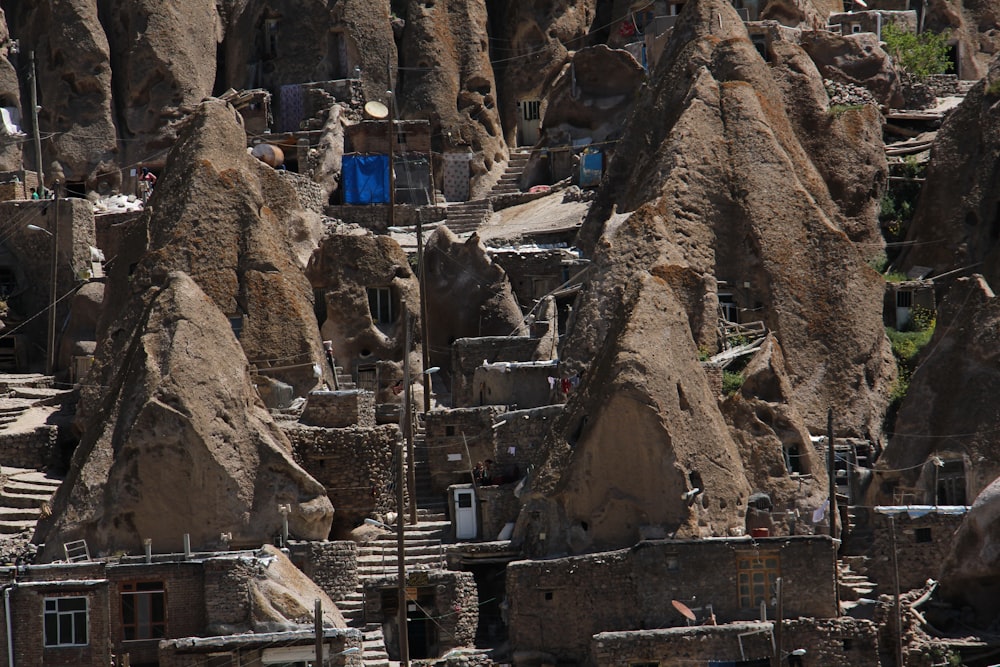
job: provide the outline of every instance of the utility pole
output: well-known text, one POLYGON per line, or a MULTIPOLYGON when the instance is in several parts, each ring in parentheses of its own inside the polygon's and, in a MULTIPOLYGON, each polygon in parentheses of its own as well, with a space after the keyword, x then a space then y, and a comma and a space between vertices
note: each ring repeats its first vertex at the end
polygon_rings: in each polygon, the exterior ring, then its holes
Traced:
POLYGON ((409 494, 409 520, 411 525, 415 525, 417 521, 417 510, 415 480, 415 465, 413 435, 413 406, 411 386, 411 376, 409 360, 409 356, 412 344, 412 322, 409 316, 409 312, 405 311, 404 319, 405 335, 404 364, 404 401, 405 417, 404 440, 406 447, 406 454, 408 462, 408 470, 406 478, 407 490, 409 494))
POLYGON ((389 202, 388 224, 390 228, 395 225, 395 177, 394 164, 395 142, 395 101, 394 91, 392 87, 391 66, 387 58, 387 82, 388 88, 387 93, 389 105, 388 112, 388 140, 389 202))
POLYGON ((837 511, 836 502, 835 457, 835 453, 833 427, 833 413, 832 408, 828 408, 828 458, 829 512, 829 533, 832 539, 837 539, 836 524, 837 511))
POLYGON ((775 643, 772 663, 773 667, 781 667, 783 650, 783 608, 782 585, 782 578, 778 577, 775 581, 776 595, 776 614, 775 625, 776 645, 775 643))
MULTIPOLYGON (((398 452, 397 477, 397 569, 398 609, 397 614, 399 659, 401 667, 409 667, 405 552, 404 491, 406 480, 403 442, 401 440, 398 452)), ((409 356, 410 334, 409 312, 404 310, 404 324, 406 345, 404 349, 404 407, 400 422, 404 427, 404 437, 409 427, 410 387, 409 356)))
POLYGON ((314 606, 315 653, 315 658, 313 663, 314 667, 320 667, 324 664, 323 653, 323 635, 322 612, 322 603, 320 599, 315 599, 314 606))
POLYGON ((417 259, 419 306, 420 313, 423 380, 423 413, 425 414, 430 411, 430 405, 432 389, 432 381, 431 374, 427 372, 430 367, 429 354, 430 345, 429 336, 429 326, 426 302, 426 274, 424 264, 424 258, 422 232, 422 223, 419 215, 416 223, 417 245, 417 259))
POLYGON ((30 94, 33 137, 35 152, 36 169, 37 173, 39 191, 38 189, 39 198, 43 198, 44 194, 44 182, 40 133, 38 119, 37 82, 37 78, 35 64, 35 55, 34 50, 29 52, 31 87, 30 94))
POLYGON ((56 309, 58 297, 57 283, 58 277, 59 214, 60 204, 59 193, 60 185, 58 181, 54 183, 54 198, 52 203, 54 210, 51 239, 52 246, 51 259, 50 294, 48 320, 48 343, 46 371, 46 375, 54 375, 56 368, 56 309))
POLYGON ((902 666, 903 664, 902 631, 899 572, 898 565, 898 559, 894 515, 889 514, 890 532, 890 543, 892 551, 892 558, 894 582, 895 611, 896 633, 896 664, 902 666))

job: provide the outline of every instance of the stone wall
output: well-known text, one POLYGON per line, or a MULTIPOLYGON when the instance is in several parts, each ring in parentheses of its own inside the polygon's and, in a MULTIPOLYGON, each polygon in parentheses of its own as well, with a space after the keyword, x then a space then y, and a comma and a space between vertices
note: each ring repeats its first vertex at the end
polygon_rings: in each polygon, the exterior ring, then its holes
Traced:
MULTIPOLYGON (((923 587, 928 579, 939 579, 941 566, 953 545, 956 532, 966 513, 952 514, 930 511, 922 516, 911 517, 905 512, 897 513, 894 518, 895 525, 896 549, 901 591, 923 587)), ((872 536, 866 575, 880 587, 880 592, 891 593, 894 585, 890 523, 890 517, 874 511, 871 516, 872 536)))
POLYGON ((499 406, 485 406, 481 408, 466 408, 432 411, 425 416, 425 439, 428 455, 428 465, 434 490, 438 493, 444 493, 450 485, 471 482, 471 472, 475 464, 494 458, 493 419, 505 410, 499 406))
POLYGON ((355 591, 358 583, 357 544, 351 541, 335 541, 331 542, 294 542, 290 544, 290 559, 305 574, 324 590, 333 601, 343 600, 351 593, 355 591))
POLYGON ((332 428, 344 428, 352 426, 363 428, 373 428, 375 424, 375 397, 373 392, 354 389, 337 391, 314 391, 310 392, 300 420, 304 425, 332 428))
MULTIPOLYGON (((324 208, 327 216, 349 223, 357 224, 380 235, 388 232, 388 204, 376 204, 374 205, 330 205, 324 208)), ((401 227, 415 226, 418 221, 428 226, 424 228, 425 240, 433 230, 431 223, 443 221, 446 216, 446 207, 433 205, 416 207, 408 205, 396 205, 394 212, 394 225, 401 227)))
POLYGON ((475 368, 472 378, 473 403, 481 405, 506 405, 518 408, 533 408, 557 403, 561 397, 557 386, 551 385, 549 378, 559 380, 558 361, 538 361, 536 362, 504 362, 481 365, 475 368))
POLYGON ((295 423, 281 423, 282 428, 292 444, 295 461, 325 487, 335 511, 331 534, 335 536, 358 525, 367 517, 373 514, 386 512, 395 508, 395 497, 391 486, 396 474, 393 465, 393 452, 396 447, 398 428, 391 424, 367 428, 351 428, 335 429, 307 426, 295 423))
MULTIPOLYGON (((159 667, 206 667, 210 665, 264 665, 265 649, 280 647, 300 647, 308 654, 309 649, 315 646, 312 630, 206 637, 192 637, 160 641, 158 663, 159 667)), ((342 629, 324 628, 324 644, 330 658, 324 662, 324 667, 363 667, 362 653, 358 652, 344 655, 344 651, 350 648, 362 648, 362 637, 360 631, 353 629, 342 629)))
MULTIPOLYGON (((829 537, 739 538, 685 541, 668 540, 641 542, 630 549, 567 558, 510 563, 507 570, 507 598, 509 602, 509 636, 513 651, 543 651, 559 660, 586 661, 592 635, 603 632, 684 625, 685 620, 668 602, 674 600, 711 603, 719 623, 760 618, 759 605, 741 605, 738 572, 739 562, 766 563, 765 558, 776 565, 770 571, 782 579, 784 614, 787 618, 802 616, 831 617, 839 614, 835 585, 835 546, 829 537)), ((775 613, 774 605, 768 605, 770 616, 775 613)))
MULTIPOLYGON (((436 655, 440 656, 455 648, 473 646, 477 629, 479 601, 473 573, 447 570, 418 570, 407 572, 406 584, 410 601, 416 601, 420 614, 409 611, 410 624, 414 616, 425 615, 436 620, 431 622, 437 635, 436 655)), ((367 623, 380 623, 387 632, 385 643, 390 652, 390 660, 397 660, 398 656, 394 656, 398 624, 396 622, 397 604, 397 578, 393 576, 369 580, 365 585, 365 619, 367 623)))
POLYGON ((300 204, 306 210, 322 215, 327 204, 327 198, 322 186, 307 176, 285 170, 277 170, 277 174, 292 185, 297 192, 300 204))
POLYGON ((60 466, 61 462, 58 444, 58 427, 54 425, 43 425, 26 432, 0 432, 0 461, 3 465, 24 468, 43 469, 53 466, 60 466))
POLYGON ((473 375, 477 367, 484 362, 508 362, 529 361, 536 358, 539 340, 524 336, 490 336, 492 337, 462 338, 454 341, 452 348, 452 403, 454 407, 469 407, 480 404, 474 390, 473 375))
MULTIPOLYGON (((693 664, 708 664, 712 661, 735 663, 742 659, 769 659, 773 655, 772 634, 776 630, 772 621, 715 626, 705 625, 681 628, 598 633, 591 642, 593 663, 601 667, 625 667, 637 663, 659 663, 659 667, 686 667, 693 664)), ((876 625, 870 621, 843 617, 832 619, 815 619, 807 618, 785 621, 782 626, 781 649, 783 656, 801 648, 806 651, 802 664, 830 667, 879 667, 876 625)))
POLYGON ((501 249, 488 250, 493 261, 501 266, 507 274, 513 290, 523 310, 527 311, 534 307, 537 301, 567 281, 586 264, 576 252, 561 248, 551 249, 538 249, 532 245, 525 248, 501 249))
POLYGON ((532 467, 539 467, 547 460, 549 452, 544 446, 547 436, 552 430, 554 422, 564 412, 565 404, 557 404, 522 410, 512 410, 495 417, 496 428, 492 429, 495 446, 493 458, 497 465, 505 469, 511 467, 516 468, 518 478, 532 467))

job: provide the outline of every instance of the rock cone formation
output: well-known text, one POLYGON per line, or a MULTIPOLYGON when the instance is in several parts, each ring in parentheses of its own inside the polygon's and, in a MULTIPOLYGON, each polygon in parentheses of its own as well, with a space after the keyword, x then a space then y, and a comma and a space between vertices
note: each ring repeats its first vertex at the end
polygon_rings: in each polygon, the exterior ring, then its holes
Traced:
POLYGON ((181 550, 183 534, 190 533, 193 549, 218 547, 221 533, 231 532, 234 546, 259 546, 282 529, 278 504, 291 504, 290 533, 306 539, 325 539, 331 523, 332 509, 323 487, 293 462, 289 444, 257 397, 240 347, 214 302, 185 273, 173 272, 135 298, 120 318, 116 341, 104 340, 97 354, 105 366, 113 366, 99 410, 75 452, 70 473, 54 499, 52 515, 40 524, 36 540, 44 541, 43 562, 62 557, 62 543, 85 538, 92 554, 141 553, 144 539, 150 538, 156 552, 181 550))
POLYGON ((1000 548, 998 530, 1000 526, 1000 479, 996 479, 979 493, 954 538, 952 549, 942 568, 941 581, 941 596, 957 608, 972 608, 975 626, 984 628, 992 625, 1000 611, 1000 584, 997 579, 997 573, 1000 569, 1000 548))
MULTIPOLYGON (((584 303, 568 353, 574 358, 590 356, 604 335, 606 321, 631 273, 663 261, 689 268, 707 280, 724 281, 747 319, 760 319, 781 344, 792 389, 790 401, 812 431, 823 432, 828 406, 836 408, 838 432, 877 436, 895 371, 881 323, 883 280, 864 263, 873 248, 858 251, 845 230, 862 239, 878 238, 873 203, 880 193, 868 182, 866 199, 854 192, 855 178, 846 178, 842 201, 856 219, 847 221, 823 175, 856 168, 846 162, 817 169, 799 136, 809 114, 785 110, 800 102, 812 105, 811 115, 827 114, 817 71, 796 46, 772 55, 778 67, 769 67, 755 50, 735 10, 727 2, 704 0, 686 4, 662 57, 649 92, 638 101, 632 119, 660 118, 662 123, 631 122, 617 148, 602 189, 581 232, 581 244, 590 245, 616 225, 621 216, 612 216, 613 206, 643 220, 628 227, 641 235, 625 239, 616 280, 601 280, 584 303), (786 100, 784 90, 795 88, 783 78, 811 86, 786 100)), ((690 312, 696 342, 706 344, 715 324, 714 293, 707 301, 693 302, 690 312)), ((846 134, 872 135, 874 116, 840 118, 846 134)), ((608 235, 601 243, 617 243, 608 235)))
POLYGON ((898 486, 930 491, 929 497, 936 497, 934 456, 963 463, 967 499, 975 497, 1000 474, 1000 454, 995 435, 1000 425, 1000 415, 994 398, 1000 390, 1000 348, 997 344, 997 333, 1000 329, 1000 301, 980 276, 957 280, 940 306, 934 335, 923 352, 896 420, 897 428, 876 467, 875 502, 892 503, 892 489, 898 486))
MULTIPOLYGON (((292 186, 267 166, 245 153, 246 135, 233 108, 220 101, 211 100, 200 105, 171 154, 150 204, 153 210, 148 219, 148 251, 140 263, 146 269, 185 271, 228 317, 242 319, 240 341, 248 359, 262 370, 274 365, 285 369, 266 373, 292 385, 300 396, 315 386, 326 369, 313 307, 313 293, 289 239, 290 229, 307 229, 301 218, 307 217, 292 186)), ((119 295, 128 289, 118 284, 119 295)))
POLYGON ((717 407, 717 401, 699 365, 684 303, 670 286, 668 267, 655 267, 652 274, 633 276, 608 326, 606 342, 556 426, 552 454, 535 479, 517 528, 529 553, 542 554, 607 550, 632 545, 644 534, 685 538, 725 535, 744 525, 745 504, 751 492, 738 450, 717 407))

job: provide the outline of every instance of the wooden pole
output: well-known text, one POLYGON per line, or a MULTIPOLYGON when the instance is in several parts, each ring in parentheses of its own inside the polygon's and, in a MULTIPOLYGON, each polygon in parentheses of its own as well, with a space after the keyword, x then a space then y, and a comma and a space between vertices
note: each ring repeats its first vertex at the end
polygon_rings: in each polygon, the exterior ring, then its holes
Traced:
POLYGON ((425 414, 430 411, 430 405, 432 389, 432 375, 427 372, 430 367, 429 352, 430 347, 429 334, 429 325, 426 302, 426 274, 424 266, 424 254, 422 232, 422 223, 418 215, 416 224, 417 244, 418 287, 420 315, 423 376, 423 413, 425 414))
POLYGON ((31 88, 30 92, 31 112, 36 163, 36 168, 38 180, 38 190, 39 198, 44 198, 44 179, 42 161, 42 154, 40 134, 38 119, 37 78, 35 63, 35 53, 33 49, 29 54, 30 64, 31 88))
POLYGON ((828 483, 829 487, 828 491, 829 495, 829 533, 832 538, 837 539, 836 524, 837 511, 836 502, 835 458, 835 452, 833 428, 833 413, 832 408, 828 408, 828 415, 828 483))
POLYGON ((772 663, 773 667, 780 667, 782 662, 783 644, 783 608, 782 585, 782 578, 778 577, 775 582, 776 590, 776 616, 775 625, 776 643, 772 663))
POLYGON ((59 196, 59 184, 57 181, 54 185, 54 195, 53 204, 55 208, 53 219, 51 238, 52 247, 51 258, 50 292, 48 322, 48 341, 46 375, 54 375, 56 368, 56 309, 58 297, 58 272, 59 216, 60 203, 59 196))
POLYGON ((404 440, 406 447, 406 454, 408 463, 406 479, 407 489, 409 496, 409 520, 411 525, 415 525, 417 521, 417 512, 415 470, 415 459, 413 437, 413 406, 411 386, 411 376, 409 360, 409 356, 412 344, 412 322, 409 317, 409 313, 407 310, 404 319, 404 325, 406 329, 405 340, 404 378, 405 418, 404 440))
POLYGON ((320 599, 316 599, 314 603, 314 618, 315 640, 315 652, 314 667, 320 667, 323 663, 323 635, 322 612, 322 603, 320 599))
POLYGON ((391 66, 387 59, 387 75, 389 111, 388 118, 388 135, 389 153, 388 158, 389 180, 389 201, 388 224, 392 228, 395 224, 395 177, 394 164, 395 142, 395 122, 394 118, 395 110, 395 105, 394 92, 392 88, 391 66))
MULTIPOLYGON (((397 614, 399 659, 401 667, 409 667, 406 585, 405 550, 404 491, 406 481, 404 456, 405 452, 403 442, 401 441, 398 449, 397 482, 397 571, 398 606, 397 614)), ((408 311, 404 311, 404 325, 406 345, 404 349, 404 409, 401 420, 405 430, 409 428, 410 389, 409 384, 409 359, 410 327, 408 311)))
POLYGON ((903 665, 902 616, 901 612, 900 589, 897 548, 894 516, 889 514, 890 532, 890 542, 892 553, 892 557, 894 584, 896 634, 896 663, 899 667, 903 665))

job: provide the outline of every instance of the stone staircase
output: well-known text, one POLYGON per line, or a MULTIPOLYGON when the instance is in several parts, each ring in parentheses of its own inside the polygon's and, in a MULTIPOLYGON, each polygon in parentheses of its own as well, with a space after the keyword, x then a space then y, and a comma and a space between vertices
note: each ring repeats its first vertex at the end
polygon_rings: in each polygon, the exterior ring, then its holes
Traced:
POLYGON ((33 528, 43 512, 43 507, 47 506, 62 480, 40 471, 29 469, 14 468, 3 466, 2 471, 3 486, 0 490, 0 535, 14 535, 33 528))
POLYGON ((339 365, 335 365, 334 368, 336 374, 337 382, 336 388, 339 390, 348 390, 358 388, 350 373, 346 372, 344 368, 339 365))
POLYGON ((449 230, 456 234, 467 234, 476 231, 489 217, 492 213, 492 206, 488 199, 482 199, 447 205, 445 223, 449 230))
POLYGON ((855 618, 873 620, 878 597, 877 585, 867 577, 868 556, 845 556, 837 560, 840 604, 842 613, 855 618))
POLYGON ((488 196, 496 196, 516 193, 520 192, 520 180, 526 168, 531 154, 530 151, 516 151, 512 150, 509 155, 509 159, 505 172, 491 190, 488 196))

